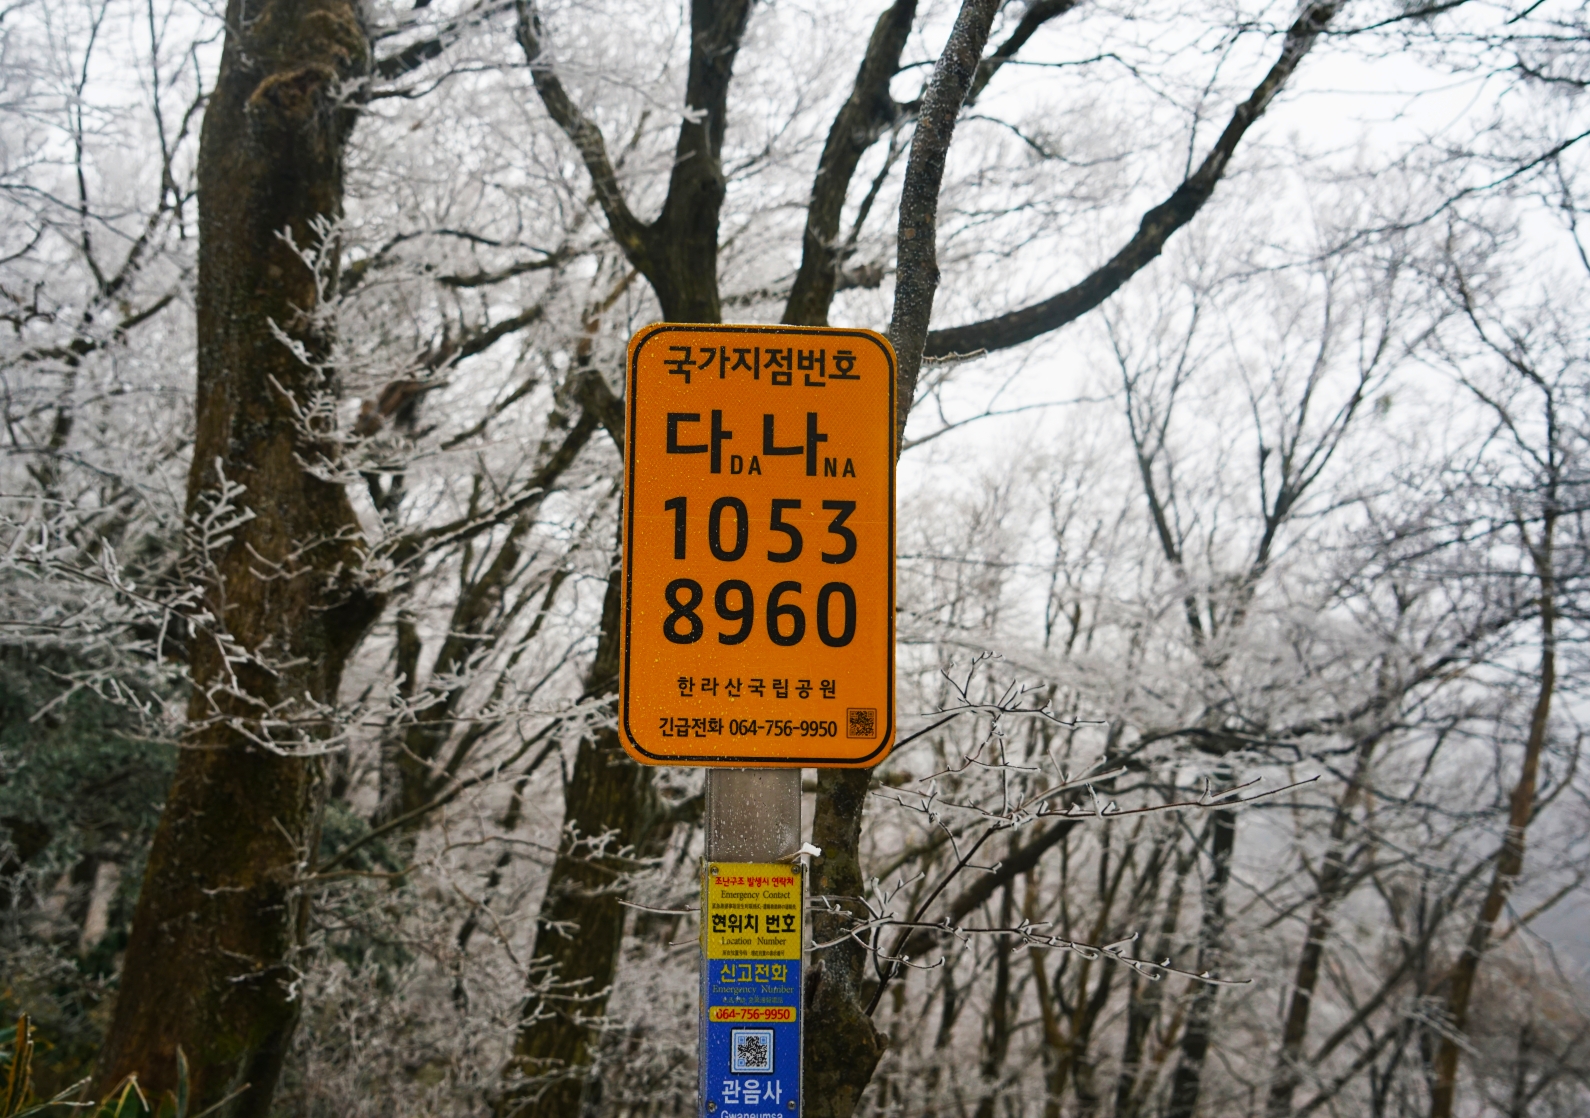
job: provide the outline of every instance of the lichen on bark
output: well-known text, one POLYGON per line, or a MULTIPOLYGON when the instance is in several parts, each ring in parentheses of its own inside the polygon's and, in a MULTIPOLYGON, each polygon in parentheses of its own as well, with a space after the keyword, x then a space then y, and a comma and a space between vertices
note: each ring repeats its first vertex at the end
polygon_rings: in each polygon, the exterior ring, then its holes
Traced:
POLYGON ((198 170, 200 229, 195 443, 188 485, 188 568, 202 593, 202 610, 194 619, 190 704, 182 751, 148 861, 113 1017, 94 1083, 102 1091, 132 1072, 154 1093, 175 1086, 177 1051, 187 1057, 194 1111, 230 1098, 224 1114, 265 1115, 296 1019, 294 954, 304 933, 308 905, 299 883, 313 856, 325 793, 323 746, 345 661, 380 611, 381 599, 366 583, 359 525, 343 487, 323 467, 335 465, 336 441, 302 419, 310 399, 336 389, 324 370, 331 340, 315 314, 320 284, 299 250, 317 245, 335 270, 335 245, 319 243, 342 209, 343 155, 370 52, 358 8, 341 0, 232 0, 220 73, 205 115, 198 170), (230 522, 224 533, 202 526, 207 517, 230 522))

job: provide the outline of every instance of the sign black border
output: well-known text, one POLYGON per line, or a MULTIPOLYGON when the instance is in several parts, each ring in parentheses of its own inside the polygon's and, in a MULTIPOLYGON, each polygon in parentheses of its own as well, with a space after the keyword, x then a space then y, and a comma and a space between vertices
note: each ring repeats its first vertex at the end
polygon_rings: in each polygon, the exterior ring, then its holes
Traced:
MULTIPOLYGON (((714 333, 807 334, 828 337, 855 337, 879 347, 889 367, 888 391, 891 444, 895 435, 897 370, 893 352, 870 332, 844 328, 754 325, 664 323, 640 330, 631 340, 627 357, 624 519, 622 555, 623 603, 621 713, 620 724, 630 751, 654 764, 709 767, 828 768, 862 768, 880 762, 895 743, 895 641, 887 642, 888 661, 886 723, 890 732, 873 751, 859 758, 766 757, 711 755, 659 755, 646 750, 636 739, 629 725, 629 707, 632 553, 634 504, 632 500, 636 440, 629 434, 635 431, 638 400, 638 355, 650 340, 667 332, 714 333)), ((892 629, 895 613, 896 471, 892 444, 888 485, 888 530, 891 564, 888 586, 888 614, 892 629)))

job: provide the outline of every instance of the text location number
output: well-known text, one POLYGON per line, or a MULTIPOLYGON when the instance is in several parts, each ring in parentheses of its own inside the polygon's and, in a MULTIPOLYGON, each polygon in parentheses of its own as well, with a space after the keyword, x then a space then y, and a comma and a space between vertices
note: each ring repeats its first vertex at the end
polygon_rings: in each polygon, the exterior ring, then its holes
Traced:
MULTIPOLYGON (((818 589, 815 606, 815 628, 819 639, 826 647, 843 648, 853 641, 857 624, 857 601, 853 588, 842 582, 828 582, 818 589)), ((705 597, 701 584, 694 579, 678 578, 666 584, 665 598, 670 610, 662 625, 664 637, 671 643, 684 645, 696 643, 705 633, 704 623, 697 611, 705 597)), ((767 595, 765 611, 766 634, 779 647, 793 647, 804 639, 807 629, 806 612, 797 599, 804 589, 799 581, 787 580, 775 584, 767 595)), ((739 645, 749 637, 755 625, 755 601, 753 589, 744 580, 730 579, 719 584, 714 594, 714 610, 720 619, 737 624, 739 629, 717 633, 718 642, 727 645, 739 645)))
MULTIPOLYGON (((804 641, 808 627, 807 606, 800 601, 804 585, 798 580, 783 580, 770 587, 764 600, 763 617, 767 638, 778 647, 792 647, 804 641)), ((751 514, 743 499, 726 495, 712 502, 706 520, 708 549, 720 562, 737 562, 749 549, 751 514)), ((812 618, 818 639, 827 647, 840 648, 852 643, 857 626, 857 599, 849 584, 836 581, 823 584, 816 594, 812 618)), ((701 584, 693 578, 676 578, 667 584, 664 597, 670 609, 663 622, 664 637, 673 644, 693 644, 702 638, 706 629, 698 611, 707 597, 701 584)), ((718 642, 727 646, 744 643, 755 629, 757 594, 746 580, 731 579, 718 583, 711 604, 718 618, 737 627, 717 633, 718 642)), ((768 561, 791 564, 803 554, 804 540, 799 528, 785 519, 785 514, 802 509, 800 499, 771 499, 768 530, 782 537, 783 548, 766 550, 768 561)), ((824 500, 821 508, 834 514, 826 530, 840 542, 838 550, 819 553, 824 564, 845 564, 857 555, 857 534, 845 523, 857 508, 854 501, 824 500)), ((689 532, 688 498, 679 495, 664 502, 662 508, 674 514, 673 553, 676 560, 687 559, 689 532)))
MULTIPOLYGON (((737 561, 746 554, 749 539, 750 515, 744 500, 726 495, 713 501, 707 519, 708 545, 713 557, 724 562, 737 561)), ((856 533, 845 524, 856 508, 856 501, 826 500, 821 503, 822 510, 836 513, 826 529, 828 533, 837 537, 842 544, 837 552, 821 552, 821 560, 828 565, 849 563, 856 554, 858 544, 856 533)), ((793 562, 802 555, 804 542, 800 529, 784 520, 784 513, 801 510, 802 502, 798 499, 771 499, 769 529, 786 537, 787 544, 783 550, 767 550, 769 561, 781 563, 793 562)), ((686 496, 678 496, 663 502, 663 509, 674 513, 673 556, 677 561, 687 559, 688 529, 688 504, 686 496)))

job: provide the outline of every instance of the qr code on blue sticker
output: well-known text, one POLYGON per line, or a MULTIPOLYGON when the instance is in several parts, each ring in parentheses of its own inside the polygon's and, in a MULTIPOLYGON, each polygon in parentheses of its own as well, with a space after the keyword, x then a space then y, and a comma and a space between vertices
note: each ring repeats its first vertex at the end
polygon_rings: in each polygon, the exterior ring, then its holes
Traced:
POLYGON ((773 1068, 773 1031, 769 1029, 741 1029, 731 1030, 731 1071, 736 1074, 746 1074, 771 1072, 773 1068))

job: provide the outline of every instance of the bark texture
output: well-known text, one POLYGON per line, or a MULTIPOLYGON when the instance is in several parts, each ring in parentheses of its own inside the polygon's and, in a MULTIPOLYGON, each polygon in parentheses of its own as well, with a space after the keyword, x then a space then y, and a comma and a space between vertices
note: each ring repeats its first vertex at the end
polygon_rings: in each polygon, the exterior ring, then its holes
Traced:
POLYGON ((864 886, 859 850, 861 823, 872 770, 820 769, 813 825, 813 842, 824 854, 813 863, 813 898, 826 898, 832 910, 824 912, 820 901, 813 919, 813 942, 838 944, 812 953, 806 991, 803 1067, 804 1113, 810 1118, 850 1118, 885 1049, 886 1038, 876 1029, 867 1008, 865 971, 870 949, 865 938, 846 938, 850 930, 869 916, 861 898, 864 886))
POLYGON ((997 0, 965 0, 922 98, 921 109, 908 160, 899 208, 896 288, 889 335, 897 354, 897 440, 902 439, 906 420, 912 406, 940 274, 936 254, 937 206, 948 153, 959 115, 979 71, 992 22, 1000 6, 997 0))
POLYGON ((315 850, 325 791, 324 766, 312 748, 330 727, 316 719, 335 698, 345 660, 381 608, 360 577, 363 558, 357 521, 341 484, 315 476, 335 452, 323 422, 306 418, 313 398, 336 388, 273 334, 273 323, 316 359, 330 340, 305 312, 317 306, 317 277, 282 235, 304 248, 317 244, 316 221, 341 215, 344 144, 355 117, 343 93, 368 70, 369 50, 358 7, 343 0, 231 0, 221 70, 204 121, 198 172, 200 215, 196 437, 188 488, 191 562, 202 578, 206 614, 194 627, 189 727, 145 872, 113 1020, 98 1064, 95 1086, 105 1090, 129 1072, 155 1092, 175 1086, 177 1050, 187 1055, 193 1112, 234 1094, 225 1114, 265 1116, 296 1018, 294 951, 300 941, 307 903, 296 883, 315 850), (235 523, 220 534, 203 526, 218 519, 235 523))
MULTIPOLYGON (((581 741, 566 790, 564 832, 538 917, 531 978, 533 987, 524 1007, 510 1071, 513 1081, 496 1105, 503 1116, 575 1116, 595 1108, 600 1088, 589 1072, 621 948, 627 875, 668 820, 646 769, 632 761, 622 749, 615 725, 581 741)), ((598 652, 586 683, 586 699, 616 694, 619 660, 620 582, 616 574, 608 580, 598 652)))
MULTIPOLYGON (((1538 688, 1533 706, 1519 778, 1511 792, 1507 828, 1490 883, 1447 985, 1446 1011, 1448 1028, 1444 1029, 1434 1058, 1430 1118, 1450 1118, 1453 1112, 1457 1074, 1463 1035, 1467 1030, 1471 1000, 1481 960, 1489 946, 1494 927, 1523 868, 1528 826, 1533 818, 1541 757, 1547 742, 1556 678, 1557 582, 1555 564, 1555 530, 1558 518, 1556 474, 1550 480, 1547 506, 1538 540, 1526 539, 1538 584, 1541 632, 1541 656, 1538 688)), ((1556 447, 1552 447, 1552 466, 1556 466, 1556 447)))
MULTIPOLYGON (((1216 809, 1211 816, 1212 837, 1210 849, 1211 869, 1204 890, 1204 911, 1200 931, 1197 972, 1218 977, 1226 947, 1226 896, 1235 842, 1236 820, 1234 811, 1216 809)), ((1165 1112, 1168 1118, 1192 1118, 1197 1110, 1202 1083, 1202 1073, 1212 1040, 1215 1004, 1219 986, 1201 982, 1192 995, 1177 1065, 1172 1075, 1169 1102, 1165 1112)))
MULTIPOLYGON (((619 957, 625 922, 626 872, 664 838, 672 819, 654 790, 650 770, 633 762, 622 749, 615 726, 581 740, 565 794, 564 830, 538 918, 531 979, 505 1087, 495 1106, 499 1116, 554 1118, 592 1112, 600 1101, 601 1080, 591 1072, 599 1031, 619 957)), ((669 322, 721 322, 717 274, 719 219, 725 188, 721 159, 729 84, 750 11, 750 0, 696 0, 691 9, 692 38, 686 100, 667 197, 657 220, 643 224, 631 213, 599 127, 571 99, 547 56, 545 28, 533 3, 519 3, 518 36, 544 107, 578 150, 612 233, 633 267, 648 279, 669 322)), ((586 699, 614 699, 618 684, 620 571, 616 558, 608 582, 599 648, 585 687, 586 699)))

